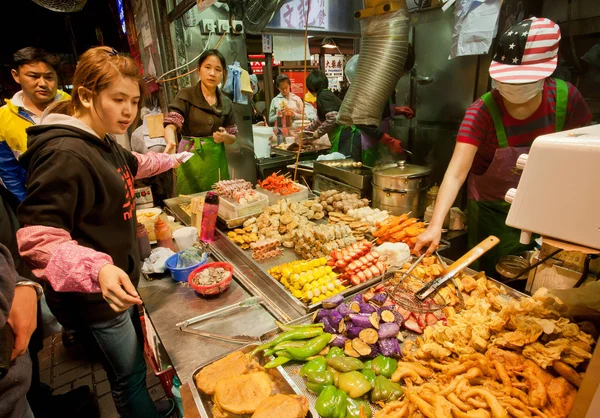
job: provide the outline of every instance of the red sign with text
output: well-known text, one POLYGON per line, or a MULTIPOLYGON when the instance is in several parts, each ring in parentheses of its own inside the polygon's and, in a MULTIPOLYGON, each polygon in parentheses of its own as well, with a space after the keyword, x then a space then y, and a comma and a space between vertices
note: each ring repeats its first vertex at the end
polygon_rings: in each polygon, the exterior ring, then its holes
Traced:
POLYGON ((285 74, 290 78, 291 84, 291 92, 303 98, 305 81, 309 73, 305 73, 304 71, 288 71, 282 73, 285 74))

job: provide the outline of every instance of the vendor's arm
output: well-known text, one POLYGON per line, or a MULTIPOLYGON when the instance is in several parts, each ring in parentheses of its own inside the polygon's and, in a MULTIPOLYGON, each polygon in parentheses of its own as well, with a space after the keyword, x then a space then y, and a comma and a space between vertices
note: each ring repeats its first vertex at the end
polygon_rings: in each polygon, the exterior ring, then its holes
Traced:
POLYGON ((110 289, 115 298, 133 303, 142 303, 126 274, 124 278, 115 273, 115 269, 122 271, 113 265, 111 257, 106 254, 78 244, 72 237, 70 232, 74 227, 91 209, 95 203, 93 186, 96 182, 87 163, 71 150, 54 150, 39 156, 31 168, 28 195, 18 209, 19 224, 24 225, 17 233, 20 254, 29 265, 36 276, 48 281, 54 290, 62 292, 102 293, 106 295, 105 289, 110 289), (114 290, 116 280, 127 290, 127 294, 114 290))
POLYGON ((220 127, 218 131, 214 132, 213 135, 215 142, 220 143, 224 143, 227 145, 233 144, 236 140, 238 133, 238 129, 236 124, 235 115, 232 108, 232 112, 227 115, 224 120, 224 127, 220 127))
POLYGON ((175 152, 177 147, 177 133, 181 131, 185 119, 189 113, 189 103, 183 100, 178 95, 170 105, 169 103, 169 111, 165 117, 164 116, 163 124, 165 128, 165 140, 167 143, 164 153, 168 153, 171 154, 175 152))
POLYGON ((149 152, 144 154, 133 152, 131 154, 136 158, 138 167, 137 170, 136 179, 141 179, 154 176, 167 171, 178 165, 178 163, 173 155, 162 153, 149 152))
POLYGON ((274 126, 277 120, 277 114, 279 110, 279 106, 280 102, 276 96, 271 102, 269 111, 269 115, 268 119, 269 125, 274 126))
POLYGON ((325 120, 320 124, 316 130, 318 137, 322 137, 324 135, 329 133, 337 123, 338 111, 330 111, 325 116, 325 120))

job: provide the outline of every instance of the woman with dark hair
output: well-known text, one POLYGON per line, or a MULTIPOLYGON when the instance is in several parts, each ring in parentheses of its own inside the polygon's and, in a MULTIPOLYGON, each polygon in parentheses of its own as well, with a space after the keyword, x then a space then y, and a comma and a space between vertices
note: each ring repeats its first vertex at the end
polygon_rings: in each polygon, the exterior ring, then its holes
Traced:
POLYGON ((269 114, 269 124, 272 125, 276 124, 277 119, 283 116, 289 116, 294 120, 298 120, 302 119, 303 113, 303 102, 301 98, 295 94, 291 92, 291 81, 288 75, 284 74, 279 74, 276 79, 276 86, 280 93, 271 102, 269 114))
POLYGON ((351 156, 357 161, 361 161, 360 142, 360 131, 354 126, 345 126, 338 124, 337 119, 342 100, 328 89, 328 80, 324 72, 319 70, 313 70, 308 76, 306 80, 306 84, 308 91, 316 97, 317 116, 306 130, 312 133, 315 140, 327 134, 332 145, 331 152, 339 152, 347 156, 351 156))
POLYGON ((182 139, 179 145, 179 152, 194 149, 194 155, 186 164, 179 167, 177 174, 177 194, 192 194, 212 189, 213 184, 220 180, 229 179, 228 166, 225 148, 225 144, 234 144, 238 132, 234 117, 232 101, 222 93, 218 87, 227 76, 227 67, 225 59, 217 49, 205 51, 199 58, 198 65, 199 83, 191 87, 181 90, 169 107, 169 112, 164 119, 165 129, 165 139, 171 148, 176 142, 176 132, 181 133, 182 139))

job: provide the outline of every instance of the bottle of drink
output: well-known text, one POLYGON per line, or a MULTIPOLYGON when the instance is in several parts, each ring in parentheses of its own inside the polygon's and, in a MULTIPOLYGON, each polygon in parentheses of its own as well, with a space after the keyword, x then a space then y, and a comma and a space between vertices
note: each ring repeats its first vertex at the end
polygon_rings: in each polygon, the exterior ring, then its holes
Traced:
POLYGON ((175 252, 175 248, 174 245, 171 231, 167 223, 163 219, 159 217, 155 225, 155 233, 157 241, 157 246, 168 248, 175 252))
POLYGON ((179 412, 179 417, 184 418, 184 411, 183 407, 181 394, 180 391, 181 383, 177 376, 173 377, 173 382, 172 386, 171 391, 172 392, 175 404, 179 412))
POLYGON ((150 256, 151 252, 151 248, 147 230, 143 224, 138 222, 137 225, 137 229, 136 234, 138 243, 138 247, 140 255, 140 260, 144 260, 150 256))
POLYGON ((207 193, 206 197, 205 197, 202 215, 202 222, 200 239, 205 242, 211 243, 214 239, 214 236, 218 212, 219 202, 219 197, 217 193, 212 191, 207 193))

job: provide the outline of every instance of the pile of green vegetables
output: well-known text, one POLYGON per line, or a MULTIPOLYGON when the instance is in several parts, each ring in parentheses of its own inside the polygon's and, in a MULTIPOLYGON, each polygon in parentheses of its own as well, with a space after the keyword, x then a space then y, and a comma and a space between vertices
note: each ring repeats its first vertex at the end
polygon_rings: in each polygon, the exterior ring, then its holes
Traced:
POLYGON ((372 360, 364 362, 352 357, 345 356, 343 350, 338 347, 332 347, 324 357, 317 357, 309 361, 301 368, 300 373, 307 381, 307 389, 319 395, 315 406, 317 411, 322 418, 359 418, 361 409, 364 411, 364 416, 371 417, 372 413, 368 400, 373 403, 383 402, 384 403, 396 400, 403 395, 403 388, 397 383, 391 382, 390 378, 397 368, 398 364, 395 359, 379 355, 372 360))

